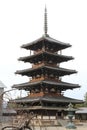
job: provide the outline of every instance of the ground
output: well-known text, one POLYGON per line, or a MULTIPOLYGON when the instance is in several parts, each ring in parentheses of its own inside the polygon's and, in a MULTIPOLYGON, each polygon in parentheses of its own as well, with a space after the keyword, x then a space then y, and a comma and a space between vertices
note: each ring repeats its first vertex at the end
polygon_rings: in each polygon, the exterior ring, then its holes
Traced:
MULTIPOLYGON (((36 130, 67 130, 65 127, 53 127, 52 125, 51 127, 44 127, 43 129, 42 127, 36 127, 36 130)), ((84 122, 80 122, 79 124, 77 124, 76 128, 77 127, 76 130, 87 130, 87 122, 84 123, 84 122)), ((1 128, 5 126, 5 124, 0 124, 0 130, 1 130, 1 128)), ((71 128, 70 130, 72 130, 71 128)), ((6 124, 7 125, 7 124, 6 124)), ((34 130, 35 130, 35 129, 34 130)))

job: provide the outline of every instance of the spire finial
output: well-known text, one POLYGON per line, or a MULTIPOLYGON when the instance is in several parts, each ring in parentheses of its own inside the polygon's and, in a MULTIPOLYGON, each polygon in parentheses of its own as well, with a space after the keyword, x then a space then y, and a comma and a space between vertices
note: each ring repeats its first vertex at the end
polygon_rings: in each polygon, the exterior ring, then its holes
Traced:
POLYGON ((47 35, 47 9, 45 4, 45 8, 44 17, 44 34, 47 35))

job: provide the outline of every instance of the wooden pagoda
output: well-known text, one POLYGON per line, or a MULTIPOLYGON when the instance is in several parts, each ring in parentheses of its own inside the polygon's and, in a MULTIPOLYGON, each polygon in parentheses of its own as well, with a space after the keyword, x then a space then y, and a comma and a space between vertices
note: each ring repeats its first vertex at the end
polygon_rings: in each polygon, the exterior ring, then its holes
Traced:
POLYGON ((15 101, 18 107, 17 110, 19 112, 22 110, 29 113, 32 112, 37 115, 41 116, 41 119, 47 116, 50 118, 51 117, 56 117, 54 118, 61 117, 64 113, 64 112, 68 105, 70 103, 75 104, 83 102, 80 100, 70 98, 63 95, 63 92, 69 89, 73 90, 73 89, 81 87, 77 84, 75 84, 64 82, 61 79, 61 77, 77 73, 77 71, 60 67, 60 63, 61 63, 74 59, 72 56, 66 56, 61 54, 60 51, 69 47, 71 47, 71 45, 66 43, 61 42, 50 37, 47 33, 47 16, 46 7, 45 10, 44 35, 40 38, 30 43, 22 45, 21 47, 30 51, 30 55, 25 57, 21 57, 20 56, 19 61, 28 62, 32 64, 32 68, 25 69, 23 70, 19 70, 14 73, 19 74, 23 76, 27 76, 29 77, 29 81, 25 83, 17 84, 16 84, 11 87, 21 90, 29 91, 29 94, 25 97, 15 99, 15 101))

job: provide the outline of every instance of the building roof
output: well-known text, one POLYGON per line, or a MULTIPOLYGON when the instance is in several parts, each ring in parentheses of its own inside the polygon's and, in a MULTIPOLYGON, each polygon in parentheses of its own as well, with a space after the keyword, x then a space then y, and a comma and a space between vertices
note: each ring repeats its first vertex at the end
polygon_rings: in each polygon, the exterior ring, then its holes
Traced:
POLYGON ((38 61, 41 60, 39 61, 45 60, 46 62, 47 59, 53 61, 55 63, 59 63, 70 60, 75 59, 71 56, 66 56, 58 54, 52 53, 45 51, 46 52, 43 51, 41 52, 40 53, 29 56, 23 57, 21 57, 17 60, 21 61, 33 63, 38 61))
POLYGON ((32 103, 44 101, 44 102, 55 103, 82 103, 83 101, 82 100, 74 99, 63 96, 55 96, 49 95, 45 95, 41 97, 28 97, 30 96, 26 97, 13 100, 17 103, 31 103, 32 101, 32 103))
POLYGON ((71 74, 77 73, 77 71, 63 68, 55 67, 42 65, 42 66, 35 68, 28 69, 20 70, 16 71, 15 74, 19 74, 28 76, 32 76, 36 74, 46 74, 46 73, 50 74, 54 74, 58 76, 70 75, 71 74))
POLYGON ((2 114, 17 114, 17 112, 13 109, 4 108, 2 112, 4 113, 2 114))
POLYGON ((76 112, 76 114, 87 114, 87 107, 83 107, 79 108, 76 112))
POLYGON ((23 48, 33 50, 37 50, 38 48, 42 48, 44 46, 48 46, 54 49, 55 50, 54 48, 56 48, 57 51, 63 49, 68 48, 66 47, 71 47, 71 45, 67 43, 61 42, 52 38, 51 37, 47 35, 43 35, 43 36, 36 40, 30 43, 25 44, 21 46, 23 48))
POLYGON ((41 87, 45 87, 44 88, 48 86, 48 88, 54 87, 59 89, 60 90, 64 90, 77 88, 81 87, 77 84, 73 84, 64 82, 56 82, 52 81, 42 80, 43 81, 32 82, 28 82, 20 84, 13 85, 12 88, 16 88, 22 90, 20 89, 28 90, 28 91, 33 89, 37 88, 37 89, 41 87))

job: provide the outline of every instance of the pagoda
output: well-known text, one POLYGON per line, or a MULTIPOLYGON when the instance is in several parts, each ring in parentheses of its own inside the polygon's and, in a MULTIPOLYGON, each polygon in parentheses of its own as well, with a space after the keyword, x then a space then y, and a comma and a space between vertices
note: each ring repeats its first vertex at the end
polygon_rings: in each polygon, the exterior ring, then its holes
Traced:
POLYGON ((30 55, 29 55, 25 57, 21 57, 17 60, 25 62, 27 62, 32 64, 32 68, 28 68, 23 70, 19 70, 14 73, 19 74, 23 76, 27 76, 29 77, 29 81, 24 83, 18 84, 13 85, 12 88, 16 88, 19 90, 23 90, 28 91, 28 96, 16 99, 15 98, 15 102, 17 106, 17 112, 20 113, 20 111, 25 111, 23 112, 31 113, 32 112, 38 116, 42 119, 46 119, 46 120, 44 123, 48 123, 47 120, 52 120, 60 117, 64 117, 64 114, 66 109, 70 102, 71 103, 74 105, 78 103, 82 103, 82 100, 74 99, 67 97, 64 96, 63 92, 70 89, 71 90, 81 87, 77 84, 75 84, 64 82, 63 82, 61 77, 77 73, 77 71, 60 67, 60 63, 66 62, 75 59, 71 56, 66 56, 61 54, 60 52, 64 49, 65 49, 72 46, 71 45, 66 43, 64 43, 54 39, 48 35, 47 30, 47 10, 45 7, 44 20, 44 35, 38 39, 30 43, 25 44, 20 47, 26 49, 30 52, 30 55))

